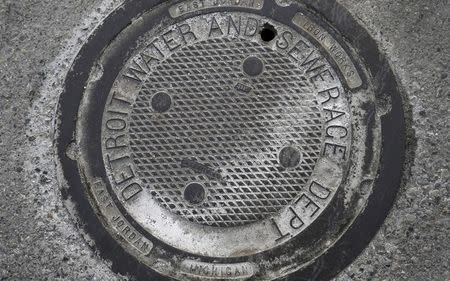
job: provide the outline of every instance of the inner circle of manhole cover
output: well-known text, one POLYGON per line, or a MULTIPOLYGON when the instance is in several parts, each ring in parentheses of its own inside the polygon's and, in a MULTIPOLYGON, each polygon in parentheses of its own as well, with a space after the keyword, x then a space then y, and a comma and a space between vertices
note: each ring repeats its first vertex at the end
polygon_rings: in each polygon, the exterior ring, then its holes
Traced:
POLYGON ((62 170, 69 187, 67 192, 77 204, 81 218, 103 256, 113 261, 117 270, 143 278, 194 280, 262 280, 289 279, 327 280, 341 270, 364 248, 382 222, 393 201, 399 185, 403 155, 404 130, 401 100, 393 74, 374 42, 343 8, 331 1, 241 1, 189 0, 156 2, 136 1, 125 4, 105 19, 82 49, 67 77, 65 90, 60 101, 56 143, 62 170), (331 13, 342 15, 337 20, 331 13))
MULTIPOLYGON (((158 63, 146 76, 139 92, 128 101, 135 101, 130 108, 123 108, 130 117, 129 134, 131 153, 138 175, 152 196, 146 200, 155 200, 167 209, 191 221, 207 225, 222 227, 238 226, 261 220, 280 211, 301 193, 310 179, 320 155, 321 149, 326 139, 322 131, 326 121, 314 93, 314 87, 301 68, 297 67, 294 59, 263 44, 233 35, 224 37, 221 31, 204 38, 191 34, 191 38, 199 40, 176 50, 158 63), (183 196, 182 188, 193 181, 200 183, 208 194, 200 205, 193 206, 183 196), (289 156, 282 151, 283 147, 291 147, 299 163, 296 168, 290 169, 289 156), (262 70, 258 77, 250 78, 245 76, 247 60, 249 65, 262 70), (161 94, 172 103, 162 112, 153 101, 160 98, 161 94)), ((246 16, 242 14, 231 13, 224 18, 217 14, 207 16, 193 17, 191 26, 196 22, 207 28, 204 21, 233 19, 246 16)), ((109 138, 114 138, 115 132, 106 126, 115 114, 111 113, 105 116, 104 134, 109 138)), ((347 135, 350 128, 342 126, 341 133, 347 135)), ((131 83, 126 78, 120 82, 131 83)), ((109 154, 106 146, 104 156, 109 154)), ((204 30, 198 34, 209 34, 204 30)))

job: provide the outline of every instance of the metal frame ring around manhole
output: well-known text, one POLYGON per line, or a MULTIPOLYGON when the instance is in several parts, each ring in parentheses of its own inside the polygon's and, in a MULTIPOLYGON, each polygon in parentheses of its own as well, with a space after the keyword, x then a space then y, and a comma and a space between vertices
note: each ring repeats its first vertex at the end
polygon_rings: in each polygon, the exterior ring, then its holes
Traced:
POLYGON ((55 140, 60 165, 69 187, 66 194, 77 204, 79 215, 103 256, 113 261, 113 269, 143 280, 160 280, 174 278, 180 280, 300 280, 304 279, 327 280, 344 268, 369 242, 389 211, 400 183, 404 154, 405 128, 401 96, 394 75, 373 40, 345 9, 333 1, 279 1, 271 0, 229 1, 190 0, 186 1, 133 1, 125 3, 104 20, 82 48, 67 77, 65 91, 61 94, 55 140))

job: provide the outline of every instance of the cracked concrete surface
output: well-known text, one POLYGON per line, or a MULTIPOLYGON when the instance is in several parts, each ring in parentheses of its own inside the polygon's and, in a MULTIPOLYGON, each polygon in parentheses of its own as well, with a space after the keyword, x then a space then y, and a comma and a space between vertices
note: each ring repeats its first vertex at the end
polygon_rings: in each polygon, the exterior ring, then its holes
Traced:
MULTIPOLYGON (((52 153, 52 132, 54 108, 65 74, 78 50, 90 32, 120 1, 81 0, 39 1, 24 0, 20 1, 2 0, 0 6, 0 171, 2 176, 0 182, 0 280, 123 280, 129 277, 116 275, 110 268, 110 263, 99 258, 86 242, 89 238, 78 230, 81 222, 74 222, 62 201, 56 180, 52 153)), ((420 1, 416 0, 340 0, 377 41, 381 50, 386 53, 405 91, 410 120, 409 161, 403 185, 395 205, 380 231, 364 252, 335 280, 450 280, 450 209, 449 161, 450 157, 449 128, 450 85, 449 80, 450 36, 450 6, 447 0, 420 1)))

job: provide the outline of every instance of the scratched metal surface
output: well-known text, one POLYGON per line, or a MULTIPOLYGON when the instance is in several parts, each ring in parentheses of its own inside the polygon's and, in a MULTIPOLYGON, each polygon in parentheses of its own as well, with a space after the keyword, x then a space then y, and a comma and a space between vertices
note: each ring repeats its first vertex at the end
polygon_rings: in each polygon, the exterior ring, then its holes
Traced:
POLYGON ((189 220, 214 226, 238 226, 262 219, 278 211, 292 200, 305 186, 319 157, 324 139, 321 111, 313 95, 313 87, 303 75, 303 69, 297 68, 291 59, 257 43, 224 39, 213 39, 178 50, 149 74, 144 88, 138 96, 131 115, 130 132, 131 146, 138 172, 160 203, 189 220), (183 191, 180 187, 196 181, 208 190, 206 201, 196 206, 190 206, 183 198, 183 191), (302 152, 302 163, 293 169, 283 169, 279 164, 279 152, 286 144, 295 147, 302 152), (249 77, 242 71, 242 64, 248 56, 261 56, 265 69, 258 77, 249 77), (163 113, 154 112, 151 105, 153 94, 166 91, 172 98, 172 107, 163 113), (207 173, 198 173, 181 165, 183 159, 193 159, 208 166, 220 174, 219 178, 207 173), (253 89, 250 96, 233 89, 235 80, 241 80, 253 89))

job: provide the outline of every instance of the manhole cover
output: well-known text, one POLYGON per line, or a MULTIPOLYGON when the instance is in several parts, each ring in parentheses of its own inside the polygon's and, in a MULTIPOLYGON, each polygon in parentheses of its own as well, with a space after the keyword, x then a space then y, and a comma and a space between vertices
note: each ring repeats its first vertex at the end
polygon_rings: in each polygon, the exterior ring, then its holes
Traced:
POLYGON ((60 100, 57 142, 61 166, 69 185, 68 193, 78 205, 80 215, 104 257, 113 260, 115 269, 143 278, 173 278, 181 280, 273 280, 283 278, 295 280, 323 280, 332 277, 344 267, 364 248, 383 220, 392 202, 399 184, 403 154, 403 116, 400 98, 392 73, 372 40, 338 4, 325 1, 306 3, 292 1, 250 0, 238 1, 190 0, 155 3, 140 0, 125 4, 107 18, 82 49, 66 81, 66 89, 60 100))

